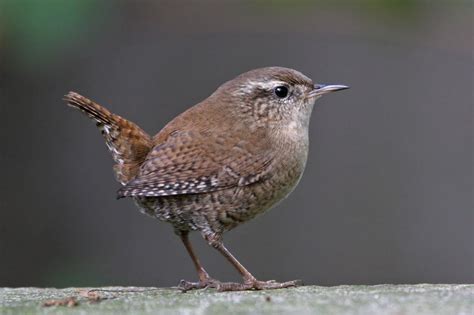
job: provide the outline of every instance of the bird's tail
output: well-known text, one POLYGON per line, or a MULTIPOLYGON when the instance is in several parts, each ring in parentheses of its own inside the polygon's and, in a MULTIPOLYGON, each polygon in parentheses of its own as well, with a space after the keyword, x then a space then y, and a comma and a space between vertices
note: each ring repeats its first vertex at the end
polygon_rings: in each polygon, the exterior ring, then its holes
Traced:
POLYGON ((107 109, 75 92, 69 92, 64 98, 68 105, 79 110, 95 121, 105 139, 108 148, 112 154, 114 160, 117 164, 114 167, 117 179, 123 185, 135 177, 141 164, 152 147, 152 139, 148 134, 135 124, 117 115, 112 113, 107 109))

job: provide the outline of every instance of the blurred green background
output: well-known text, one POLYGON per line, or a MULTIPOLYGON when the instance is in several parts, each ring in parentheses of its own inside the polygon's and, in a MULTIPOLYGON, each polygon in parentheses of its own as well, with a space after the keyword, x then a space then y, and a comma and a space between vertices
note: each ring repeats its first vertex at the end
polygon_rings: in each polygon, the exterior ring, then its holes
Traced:
MULTIPOLYGON (((306 172, 296 191, 277 208, 226 235, 227 245, 257 277, 282 280, 301 278, 307 283, 320 285, 430 282, 465 283, 474 281, 473 206, 473 1, 360 0, 278 1, 184 1, 0 0, 0 134, 2 146, 0 157, 0 286, 173 285, 180 279, 196 279, 192 265, 171 227, 139 214, 130 200, 115 200, 116 183, 111 172, 112 162, 101 138, 91 122, 66 107, 60 98, 73 89, 98 101, 152 133, 182 111, 208 96, 218 85, 249 69, 273 65, 292 67, 323 83, 350 84, 351 90, 319 100, 310 127, 311 150, 306 172)), ((233 269, 196 234, 193 239, 206 267, 217 279, 238 280, 233 269)))

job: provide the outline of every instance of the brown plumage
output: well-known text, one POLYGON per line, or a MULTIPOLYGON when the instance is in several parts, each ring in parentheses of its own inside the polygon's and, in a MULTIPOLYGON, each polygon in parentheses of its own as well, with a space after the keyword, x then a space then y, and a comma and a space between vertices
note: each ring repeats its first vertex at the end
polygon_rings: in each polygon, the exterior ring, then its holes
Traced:
POLYGON ((64 97, 69 105, 80 110, 96 122, 97 127, 100 129, 103 136, 116 164, 114 168, 117 180, 124 185, 136 176, 142 163, 152 147, 153 142, 149 135, 134 123, 112 113, 107 109, 92 101, 74 92, 70 92, 64 97))
POLYGON ((176 117, 152 138, 136 125, 112 113, 103 107, 71 91, 65 98, 70 105, 80 110, 96 121, 116 162, 115 170, 119 181, 123 185, 118 192, 118 197, 132 197, 143 212, 173 225, 176 233, 180 236, 196 267, 200 281, 196 283, 182 281, 181 286, 183 290, 211 286, 223 290, 266 289, 287 287, 296 285, 295 281, 282 283, 258 281, 232 256, 222 243, 222 234, 227 231, 265 211, 287 196, 297 184, 303 172, 308 152, 308 124, 314 101, 324 93, 348 88, 340 85, 314 85, 310 79, 295 70, 277 67, 270 67, 247 72, 224 84, 205 100, 176 117), (244 284, 222 283, 211 278, 200 264, 188 240, 188 232, 197 229, 208 242, 225 256, 243 276, 244 284))

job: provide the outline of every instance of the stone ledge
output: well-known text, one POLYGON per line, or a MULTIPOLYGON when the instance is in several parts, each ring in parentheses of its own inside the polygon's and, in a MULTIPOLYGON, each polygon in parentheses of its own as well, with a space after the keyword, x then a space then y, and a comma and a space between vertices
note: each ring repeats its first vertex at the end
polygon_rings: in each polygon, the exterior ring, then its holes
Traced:
POLYGON ((0 314, 171 314, 321 314, 394 314, 420 314, 472 315, 474 311, 474 285, 420 284, 415 285, 337 286, 333 287, 305 286, 296 288, 266 291, 238 292, 217 292, 211 289, 184 293, 172 288, 109 287, 99 288, 70 288, 64 289, 42 288, 0 288, 0 314), (44 306, 47 302, 54 306, 44 306), (55 306, 55 304, 66 304, 62 306, 55 306))

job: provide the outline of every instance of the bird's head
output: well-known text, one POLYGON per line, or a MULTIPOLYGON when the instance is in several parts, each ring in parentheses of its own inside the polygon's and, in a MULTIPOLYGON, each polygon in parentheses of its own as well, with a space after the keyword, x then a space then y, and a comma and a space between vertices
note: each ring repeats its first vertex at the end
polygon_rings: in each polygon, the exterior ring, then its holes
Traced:
POLYGON ((303 74, 295 70, 281 67, 267 67, 253 70, 242 74, 224 84, 217 90, 215 94, 222 98, 227 100, 226 102, 238 107, 238 110, 243 112, 258 123, 267 124, 277 124, 284 127, 288 124, 295 124, 307 127, 313 106, 316 100, 326 93, 347 89, 349 86, 341 85, 315 84, 312 80, 303 74))

